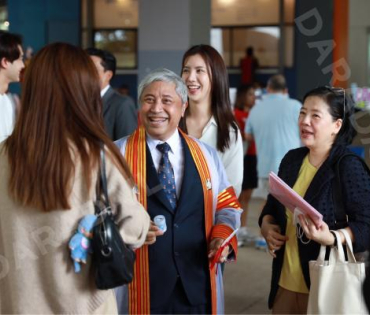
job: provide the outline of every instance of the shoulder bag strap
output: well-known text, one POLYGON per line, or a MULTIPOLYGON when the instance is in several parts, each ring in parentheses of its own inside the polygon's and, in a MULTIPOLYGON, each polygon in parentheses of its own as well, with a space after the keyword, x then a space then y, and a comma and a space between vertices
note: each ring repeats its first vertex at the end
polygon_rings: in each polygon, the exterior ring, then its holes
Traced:
POLYGON ((110 203, 108 193, 107 185, 106 168, 106 156, 103 142, 101 145, 101 149, 100 153, 101 159, 100 176, 101 184, 105 200, 104 202, 106 206, 106 207, 110 207, 110 203))
POLYGON ((368 174, 370 174, 370 171, 367 165, 363 159, 354 153, 348 153, 341 156, 338 160, 335 165, 335 176, 333 188, 334 198, 333 197, 334 202, 335 220, 335 229, 341 229, 348 226, 347 220, 347 216, 344 207, 341 185, 340 170, 340 163, 342 159, 348 156, 353 156, 360 160, 368 174))
POLYGON ((103 208, 111 210, 110 209, 110 203, 108 195, 107 186, 107 182, 105 162, 105 152, 104 145, 105 144, 101 143, 100 158, 100 166, 98 172, 98 176, 99 180, 97 180, 96 187, 96 200, 94 204, 95 204, 95 215, 100 215, 103 210, 103 208), (104 198, 103 200, 101 197, 101 192, 103 192, 104 198))

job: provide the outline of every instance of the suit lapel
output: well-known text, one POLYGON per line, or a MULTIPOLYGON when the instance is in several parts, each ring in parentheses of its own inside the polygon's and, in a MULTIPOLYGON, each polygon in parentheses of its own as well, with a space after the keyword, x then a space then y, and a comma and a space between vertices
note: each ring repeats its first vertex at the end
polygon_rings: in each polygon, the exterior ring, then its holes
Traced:
POLYGON ((177 209, 178 211, 181 207, 180 206, 185 199, 185 203, 188 196, 191 196, 192 184, 194 177, 190 169, 192 157, 189 149, 184 138, 180 135, 181 139, 183 148, 184 156, 184 160, 183 177, 180 194, 178 202, 177 209))
POLYGON ((190 195, 191 197, 191 192, 193 187, 194 175, 192 171, 191 164, 193 158, 192 157, 188 146, 185 140, 180 134, 181 138, 182 146, 184 149, 184 173, 181 187, 180 196, 177 204, 177 208, 180 208, 180 204, 185 201, 186 203, 186 197, 187 199, 190 195))
POLYGON ((147 196, 148 198, 153 196, 157 198, 164 206, 166 210, 167 210, 174 215, 174 211, 171 206, 165 194, 161 184, 158 178, 157 171, 156 171, 148 145, 146 143, 146 148, 147 152, 146 156, 147 162, 146 160, 147 170, 147 196))

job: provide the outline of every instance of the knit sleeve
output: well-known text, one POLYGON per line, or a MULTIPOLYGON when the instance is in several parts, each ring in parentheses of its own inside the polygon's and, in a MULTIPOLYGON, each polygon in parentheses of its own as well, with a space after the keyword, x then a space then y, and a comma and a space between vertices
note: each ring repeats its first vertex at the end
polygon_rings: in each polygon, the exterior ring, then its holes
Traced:
POLYGON ((133 248, 137 248, 143 245, 149 228, 150 220, 148 213, 138 201, 134 190, 120 172, 115 165, 109 158, 107 153, 106 168, 108 187, 108 193, 113 211, 117 217, 117 221, 120 228, 120 232, 124 241, 133 248))
POLYGON ((358 158, 354 157, 346 157, 340 165, 340 173, 344 205, 348 220, 349 225, 354 235, 354 252, 360 252, 369 248, 370 244, 370 175, 358 158))

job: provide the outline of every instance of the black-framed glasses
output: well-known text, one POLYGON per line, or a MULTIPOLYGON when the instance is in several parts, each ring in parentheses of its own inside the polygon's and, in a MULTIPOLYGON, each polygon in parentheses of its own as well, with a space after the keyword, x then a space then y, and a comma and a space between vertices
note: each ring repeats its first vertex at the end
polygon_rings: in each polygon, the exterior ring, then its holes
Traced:
POLYGON ((337 87, 329 86, 326 85, 325 87, 337 96, 341 96, 343 93, 343 116, 342 120, 344 121, 345 117, 346 101, 346 98, 345 89, 341 87, 337 87))

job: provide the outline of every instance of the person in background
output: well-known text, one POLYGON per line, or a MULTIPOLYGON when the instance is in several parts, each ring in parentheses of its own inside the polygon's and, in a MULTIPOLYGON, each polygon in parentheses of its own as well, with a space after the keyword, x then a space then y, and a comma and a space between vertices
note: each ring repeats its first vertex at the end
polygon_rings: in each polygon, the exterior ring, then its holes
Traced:
POLYGON ((113 290, 98 290, 94 282, 92 265, 89 258, 79 274, 75 274, 68 244, 82 218, 89 214, 94 214, 94 205, 100 160, 101 145, 104 144, 106 152, 106 169, 109 197, 122 236, 126 243, 135 248, 140 247, 144 242, 148 232, 150 220, 148 215, 136 198, 133 188, 132 176, 118 149, 111 141, 104 130, 100 92, 99 79, 95 66, 87 54, 80 48, 68 44, 56 43, 44 47, 35 55, 27 68, 22 88, 22 107, 13 132, 0 146, 0 253, 2 269, 0 280, 0 314, 117 314, 117 307, 113 290))
POLYGON ((0 113, 1 111, 0 120, 0 143, 4 140, 12 133, 16 119, 16 107, 7 93, 8 91, 9 83, 14 82, 19 82, 21 72, 24 67, 23 58, 22 41, 20 36, 18 35, 3 31, 0 31, 0 113))
POLYGON ((258 187, 257 164, 256 148, 254 141, 248 142, 245 138, 244 132, 245 126, 250 110, 255 104, 256 99, 255 95, 255 91, 252 85, 243 85, 238 88, 234 110, 234 114, 239 127, 242 132, 243 142, 243 148, 245 153, 244 158, 244 171, 242 187, 242 192, 239 199, 243 209, 243 212, 241 216, 241 226, 238 232, 238 246, 242 246, 252 240, 254 238, 247 229, 247 217, 249 204, 253 190, 258 187))
POLYGON ((197 45, 190 48, 183 56, 181 73, 188 90, 189 105, 185 112, 184 117, 180 123, 180 128, 190 135, 198 139, 216 149, 224 165, 228 179, 236 191, 237 196, 240 195, 243 178, 243 149, 242 138, 237 124, 234 117, 230 103, 229 94, 228 73, 221 55, 212 47, 208 45, 197 45))
POLYGON ((245 53, 245 57, 241 59, 240 64, 241 71, 242 77, 242 84, 253 84, 255 81, 255 76, 256 70, 259 66, 259 64, 258 60, 255 56, 253 47, 250 46, 246 48, 245 53))
POLYGON ((128 84, 121 84, 117 89, 116 87, 116 91, 122 95, 126 97, 127 97, 132 98, 132 102, 133 102, 135 106, 135 110, 137 111, 138 110, 137 105, 137 101, 136 103, 132 97, 131 97, 130 88, 128 84))
POLYGON ((113 54, 107 51, 95 48, 88 48, 87 51, 95 65, 100 78, 101 90, 101 95, 103 103, 103 115, 106 131, 113 141, 117 140, 132 133, 137 128, 137 116, 134 101, 130 97, 122 95, 110 86, 111 79, 115 76, 116 68, 116 59, 113 54))
POLYGON ((117 92, 118 92, 122 95, 126 96, 130 96, 130 90, 128 85, 126 84, 121 84, 117 89, 116 87, 117 92))
MULTIPOLYGON (((309 261, 317 259, 321 245, 330 246, 337 246, 334 235, 331 231, 336 229, 335 211, 333 199, 337 160, 341 157, 351 152, 347 147, 351 142, 356 133, 353 126, 354 105, 351 99, 345 95, 344 89, 328 87, 318 87, 308 92, 304 97, 298 120, 300 137, 304 147, 292 150, 287 153, 280 164, 278 176, 323 215, 323 223, 318 229, 308 216, 298 215, 299 225, 295 225, 292 213, 270 194, 259 219, 262 234, 267 241, 269 251, 273 257, 271 289, 268 304, 274 314, 306 314, 310 286, 309 267, 309 261)), ((343 158, 340 163, 339 168, 343 204, 348 220, 346 229, 350 235, 353 245, 354 253, 361 252, 369 248, 370 232, 370 176, 361 161, 356 157, 351 155, 343 158)), ((341 244, 345 243, 344 235, 339 231, 341 238, 341 244)))
MULTIPOLYGON (((266 199, 268 194, 268 181, 269 173, 273 172, 277 174, 279 164, 286 153, 290 150, 301 146, 297 121, 301 107, 301 103, 288 97, 285 78, 281 75, 274 75, 268 80, 267 89, 268 94, 251 109, 246 125, 245 132, 245 136, 248 141, 254 140, 256 144, 256 148, 258 153, 257 166, 259 181, 259 188, 263 199, 266 199)), ((259 249, 266 249, 266 243, 263 237, 256 238, 255 246, 259 249)))
POLYGON ((231 244, 220 251, 221 256, 215 256, 223 241, 239 227, 241 209, 233 189, 227 180, 224 168, 215 150, 194 138, 188 136, 178 128, 179 121, 184 114, 187 106, 187 87, 179 76, 167 69, 158 69, 148 74, 141 82, 138 89, 138 99, 140 103, 140 115, 143 125, 130 136, 116 142, 132 169, 139 192, 139 197, 154 222, 158 215, 164 216, 167 229, 164 231, 152 223, 145 247, 137 251, 136 270, 133 283, 129 287, 129 300, 125 292, 126 286, 116 290, 120 314, 224 314, 224 300, 222 278, 219 263, 235 259, 237 252, 237 240, 235 236, 231 238, 231 244), (210 261, 217 261, 215 268, 210 268, 210 261))

